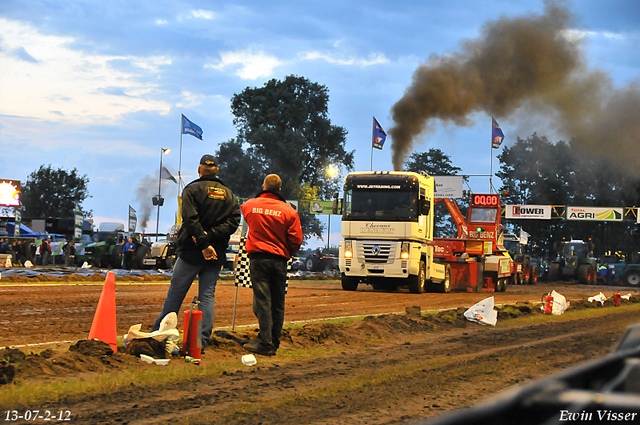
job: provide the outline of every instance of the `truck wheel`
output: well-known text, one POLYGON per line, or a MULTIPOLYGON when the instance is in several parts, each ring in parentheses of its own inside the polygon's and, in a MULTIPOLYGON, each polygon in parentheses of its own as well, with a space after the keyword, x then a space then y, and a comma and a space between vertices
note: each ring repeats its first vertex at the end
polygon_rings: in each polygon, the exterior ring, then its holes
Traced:
POLYGON ((439 284, 438 288, 438 292, 443 293, 449 293, 451 288, 451 269, 449 265, 446 265, 445 270, 445 277, 444 281, 439 284))
POLYGON ((497 284, 496 290, 499 292, 506 292, 508 279, 507 278, 503 278, 498 280, 498 286, 497 284))
POLYGON ((417 276, 409 276, 409 292, 419 294, 425 292, 426 274, 426 267, 425 263, 421 259, 419 267, 418 274, 417 276))
POLYGON ((623 280, 624 284, 628 286, 632 286, 636 287, 640 285, 640 270, 636 269, 627 269, 624 274, 623 276, 623 280))
POLYGON ((355 291, 358 286, 359 280, 360 279, 343 275, 342 275, 341 279, 342 283, 342 286, 343 290, 350 291, 355 291))
POLYGON ((537 283, 538 277, 538 272, 539 272, 537 264, 533 264, 531 267, 530 277, 529 278, 528 283, 529 285, 533 285, 537 283))
POLYGON ((593 278, 593 269, 591 265, 590 264, 588 265, 584 264, 579 266, 578 273, 578 280, 580 284, 590 284, 593 278))
POLYGON ((549 271, 548 278, 549 276, 549 281, 554 282, 558 280, 560 276, 560 264, 558 263, 552 263, 549 267, 549 271))
POLYGON ((314 272, 319 271, 320 261, 317 257, 313 256, 310 256, 306 258, 305 264, 307 271, 309 271, 314 272))
POLYGON ((145 245, 141 245, 137 250, 134 262, 134 267, 138 269, 142 269, 143 267, 143 258, 145 258, 150 250, 150 248, 149 247, 145 245))

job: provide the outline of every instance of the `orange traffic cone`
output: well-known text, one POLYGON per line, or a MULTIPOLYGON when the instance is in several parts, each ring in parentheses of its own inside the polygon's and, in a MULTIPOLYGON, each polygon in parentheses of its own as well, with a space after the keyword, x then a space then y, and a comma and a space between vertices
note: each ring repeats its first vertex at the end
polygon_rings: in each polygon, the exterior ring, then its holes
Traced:
POLYGON ((92 324, 88 339, 91 340, 96 339, 109 344, 113 351, 117 352, 116 308, 115 295, 115 276, 113 272, 108 272, 105 281, 92 324))

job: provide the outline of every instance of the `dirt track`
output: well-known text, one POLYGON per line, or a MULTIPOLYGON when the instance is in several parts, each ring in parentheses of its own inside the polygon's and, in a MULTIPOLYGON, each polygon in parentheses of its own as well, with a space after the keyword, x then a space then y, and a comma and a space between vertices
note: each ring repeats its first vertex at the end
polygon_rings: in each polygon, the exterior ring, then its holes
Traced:
MULTIPOLYGON (((343 291, 337 281, 291 281, 286 301, 286 322, 293 322, 338 317, 404 312, 406 307, 415 305, 421 307, 423 311, 470 306, 490 295, 494 295, 496 304, 512 303, 516 301, 539 301, 544 293, 555 289, 570 299, 578 299, 597 294, 601 290, 612 294, 610 287, 560 284, 541 284, 530 286, 511 286, 505 293, 490 293, 409 294, 406 289, 395 292, 374 292, 369 285, 363 285, 355 292, 343 291)), ((59 346, 68 346, 68 342, 87 338, 90 329, 103 284, 99 282, 93 284, 25 284, 14 286, 0 286, 0 327, 3 331, 0 337, 0 346, 18 346, 63 341, 59 346)), ((116 292, 117 335, 123 336, 132 325, 141 323, 148 328, 152 325, 161 309, 168 286, 168 282, 158 284, 142 283, 133 283, 125 281, 117 281, 116 292)), ((233 324, 236 287, 230 281, 221 281, 216 288, 216 304, 214 327, 219 328, 230 328, 233 324)), ((252 312, 252 294, 249 288, 238 288, 238 294, 235 326, 239 327, 258 324, 252 312)), ((182 310, 188 309, 193 296, 198 295, 195 284, 185 299, 182 310)), ((612 287, 622 291, 630 289, 622 287, 612 287)))
MULTIPOLYGON (((278 355, 273 358, 258 357, 258 366, 247 368, 238 363, 243 350, 230 341, 219 340, 220 348, 205 353, 200 370, 206 375, 175 383, 168 379, 149 384, 131 384, 98 397, 58 396, 39 406, 24 406, 31 409, 70 410, 73 423, 93 424, 208 423, 233 424, 405 424, 437 415, 447 410, 471 404, 498 391, 609 352, 629 324, 640 321, 637 310, 607 308, 600 317, 512 327, 507 320, 500 320, 495 328, 474 324, 461 317, 460 311, 493 294, 497 304, 539 300, 542 294, 554 289, 573 301, 602 292, 610 296, 614 288, 625 294, 629 289, 557 284, 510 287, 506 293, 492 294, 463 293, 414 295, 407 292, 388 293, 371 291, 366 287, 354 293, 342 291, 336 282, 292 282, 287 299, 287 321, 298 321, 330 317, 401 312, 410 306, 419 306, 424 310, 464 307, 454 314, 444 313, 434 322, 408 315, 387 315, 345 325, 313 323, 289 332, 278 355), (233 362, 221 373, 207 369, 222 360, 233 362), (300 357, 295 354, 298 349, 315 349, 300 357)), ((12 328, 11 332, 3 335, 2 345, 32 344, 65 339, 86 339, 102 286, 66 286, 0 287, 0 307, 3 311, 2 326, 12 328), (13 341, 4 343, 6 334, 13 341)), ((161 305, 167 285, 119 284, 117 288, 118 333, 123 334, 132 323, 151 324, 161 305)), ((236 287, 223 282, 217 289, 216 327, 231 326, 236 287)), ((240 288, 236 326, 255 323, 251 309, 251 290, 240 288)), ((157 367, 132 360, 132 356, 120 354, 112 362, 120 365, 100 364, 104 369, 113 371, 125 366, 151 370, 157 367)), ((87 379, 103 370, 93 364, 94 368, 77 373, 87 379)), ((48 380, 58 377, 51 367, 41 371, 48 380)), ((173 362, 166 371, 192 366, 173 362)), ((249 339, 251 331, 239 331, 238 336, 249 339)))

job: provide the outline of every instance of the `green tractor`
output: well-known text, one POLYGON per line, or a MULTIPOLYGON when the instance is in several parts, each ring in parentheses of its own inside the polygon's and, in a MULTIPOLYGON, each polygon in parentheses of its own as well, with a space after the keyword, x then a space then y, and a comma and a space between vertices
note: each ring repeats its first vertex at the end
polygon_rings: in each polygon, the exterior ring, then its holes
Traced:
POLYGON ((549 281, 555 281, 565 279, 570 279, 577 280, 582 284, 596 284, 597 260, 593 255, 594 246, 591 240, 587 242, 580 240, 565 241, 557 242, 554 247, 558 254, 555 260, 549 266, 549 281))
POLYGON ((100 230, 95 233, 95 242, 86 245, 83 256, 76 256, 76 262, 81 264, 85 261, 93 267, 104 268, 122 268, 124 259, 123 248, 129 237, 131 237, 138 248, 134 259, 133 268, 142 269, 142 259, 146 256, 149 249, 148 245, 141 244, 140 233, 133 233, 127 236, 124 230, 124 226, 119 223, 113 223, 118 226, 104 226, 112 223, 102 223, 100 230))

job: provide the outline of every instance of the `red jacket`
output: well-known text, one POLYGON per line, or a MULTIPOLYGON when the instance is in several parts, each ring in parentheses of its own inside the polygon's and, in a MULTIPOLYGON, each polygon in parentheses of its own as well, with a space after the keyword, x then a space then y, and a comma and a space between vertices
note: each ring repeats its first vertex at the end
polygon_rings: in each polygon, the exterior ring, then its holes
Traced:
POLYGON ((278 255, 288 259, 297 252, 303 241, 302 230, 298 214, 280 195, 266 191, 260 193, 257 197, 246 201, 241 207, 244 219, 249 227, 248 235, 245 246, 248 253, 266 253, 278 255))

